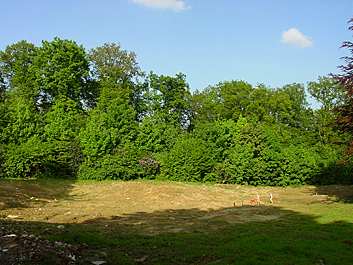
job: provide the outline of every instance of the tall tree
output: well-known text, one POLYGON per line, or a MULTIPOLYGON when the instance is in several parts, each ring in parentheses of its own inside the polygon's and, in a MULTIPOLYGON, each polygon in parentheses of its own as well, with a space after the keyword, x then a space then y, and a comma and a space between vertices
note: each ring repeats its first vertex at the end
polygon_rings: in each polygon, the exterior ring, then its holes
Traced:
POLYGON ((142 169, 138 164, 137 152, 133 142, 136 136, 136 129, 137 125, 135 121, 136 115, 123 88, 115 86, 108 86, 102 88, 98 101, 97 106, 89 112, 89 116, 85 127, 80 134, 80 142, 84 158, 84 162, 80 165, 79 178, 110 179, 128 179, 135 178, 142 169))
POLYGON ((89 58, 91 65, 93 79, 97 81, 100 87, 110 87, 113 89, 120 88, 124 90, 128 95, 130 103, 132 104, 135 110, 137 120, 141 113, 141 99, 142 87, 136 82, 143 74, 137 62, 135 53, 125 50, 117 43, 106 43, 101 46, 93 49, 89 52, 89 58))
POLYGON ((73 100, 63 97, 56 99, 53 105, 47 113, 46 112, 45 119, 44 134, 45 140, 50 148, 52 157, 51 170, 56 172, 56 174, 64 176, 73 176, 78 168, 82 157, 79 144, 79 133, 85 122, 85 118, 82 111, 73 100))
POLYGON ((135 53, 127 51, 121 48, 120 44, 114 43, 106 43, 101 46, 93 49, 89 52, 89 58, 93 65, 93 72, 95 77, 102 80, 108 80, 115 84, 124 83, 122 82, 130 81, 135 78, 141 75, 141 71, 136 60, 136 56, 135 53))
POLYGON ((136 128, 135 119, 135 114, 133 109, 130 104, 125 92, 124 94, 121 88, 113 87, 104 87, 102 90, 98 100, 97 106, 91 111, 85 127, 81 132, 80 136, 80 140, 84 155, 87 157, 100 157, 105 155, 114 153, 114 150, 120 145, 126 144, 134 138, 136 128))
POLYGON ((313 81, 308 83, 308 91, 312 97, 313 97, 321 104, 323 109, 329 111, 344 104, 345 98, 345 94, 343 89, 341 85, 334 79, 330 77, 319 77, 317 81, 313 81))
POLYGON ((43 41, 37 55, 34 60, 32 70, 35 76, 35 80, 36 84, 40 90, 40 96, 39 101, 44 109, 49 107, 54 101, 58 97, 64 96, 75 101, 78 105, 82 105, 84 101, 91 98, 93 92, 92 87, 88 85, 89 81, 89 65, 85 51, 83 47, 78 45, 74 41, 68 40, 63 40, 55 37, 53 41, 43 41))
POLYGON ((306 97, 305 89, 303 84, 293 83, 294 84, 289 84, 282 87, 279 91, 283 92, 289 96, 290 104, 289 108, 287 111, 287 118, 284 123, 294 127, 301 128, 306 128, 309 122, 308 117, 308 105, 306 97))
POLYGON ((160 77, 152 72, 149 76, 147 91, 144 98, 147 100, 147 112, 149 116, 153 115, 157 115, 166 122, 185 129, 190 128, 192 116, 191 103, 191 95, 188 84, 187 84, 185 75, 180 73, 174 77, 161 75, 160 77))
POLYGON ((6 47, 4 51, 0 51, 0 93, 6 89, 7 90, 15 91, 25 97, 30 98, 34 98, 38 93, 34 86, 34 77, 30 70, 32 65, 38 49, 33 44, 23 40, 6 47))
POLYGON ((321 104, 320 108, 314 110, 313 113, 314 115, 312 120, 312 124, 319 136, 321 142, 329 143, 332 142, 339 142, 343 135, 338 133, 335 123, 337 116, 337 112, 334 111, 334 109, 338 108, 344 104, 345 100, 345 95, 344 91, 341 86, 337 82, 336 80, 330 77, 319 77, 317 81, 313 81, 308 83, 308 91, 311 96, 317 101, 321 104))

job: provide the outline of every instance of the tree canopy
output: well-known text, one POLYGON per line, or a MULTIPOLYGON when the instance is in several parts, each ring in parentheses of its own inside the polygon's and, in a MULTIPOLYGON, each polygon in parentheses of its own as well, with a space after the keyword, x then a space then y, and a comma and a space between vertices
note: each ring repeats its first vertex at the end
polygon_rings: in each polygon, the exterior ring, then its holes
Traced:
MULTIPOLYGON (((55 38, 37 46, 24 40, 8 46, 0 54, 0 176, 15 178, 48 177, 64 177, 86 179, 118 179, 155 178, 176 180, 259 185, 285 185, 311 183, 352 183, 352 164, 348 161, 344 150, 352 138, 352 106, 353 102, 352 57, 346 57, 347 66, 341 67, 343 73, 335 77, 321 77, 306 84, 294 83, 275 88, 260 84, 255 86, 243 80, 224 81, 200 91, 194 91, 190 88, 185 75, 181 73, 172 76, 153 73, 146 74, 140 68, 134 53, 123 49, 118 43, 106 43, 87 52, 85 48, 73 41, 55 38), (318 102, 316 107, 308 103, 309 95, 318 102), (342 132, 335 124, 336 118, 347 132, 342 132)), ((353 51, 353 43, 347 42, 343 45, 353 51)))

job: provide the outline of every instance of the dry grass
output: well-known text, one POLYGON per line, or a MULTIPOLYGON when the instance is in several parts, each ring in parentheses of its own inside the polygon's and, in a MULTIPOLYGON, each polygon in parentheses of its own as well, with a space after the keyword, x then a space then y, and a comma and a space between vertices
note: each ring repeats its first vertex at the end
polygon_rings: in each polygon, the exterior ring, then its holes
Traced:
POLYGON ((166 232, 186 232, 201 228, 214 229, 221 228, 228 224, 263 221, 268 221, 280 218, 284 213, 278 209, 313 215, 320 212, 316 204, 323 204, 327 207, 335 207, 336 196, 352 197, 353 191, 352 187, 340 187, 336 186, 324 187, 321 192, 312 186, 283 188, 273 187, 253 187, 233 185, 208 185, 145 181, 125 182, 58 182, 2 181, 0 187, 0 216, 5 217, 12 216, 19 220, 39 222, 58 223, 94 223, 112 226, 116 224, 136 227, 144 233, 152 234, 166 232), (252 207, 250 201, 260 195, 262 206, 275 206, 273 207, 252 207), (273 193, 273 205, 270 204, 269 193, 273 193))

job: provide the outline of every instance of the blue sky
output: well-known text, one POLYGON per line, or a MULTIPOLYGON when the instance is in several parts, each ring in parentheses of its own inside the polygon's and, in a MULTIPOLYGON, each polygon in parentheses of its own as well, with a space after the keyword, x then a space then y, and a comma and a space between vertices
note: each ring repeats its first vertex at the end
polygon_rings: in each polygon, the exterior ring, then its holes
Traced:
POLYGON ((119 42, 125 49, 134 51, 143 70, 172 75, 178 72, 185 73, 192 89, 202 89, 208 85, 217 83, 224 80, 241 79, 253 84, 262 83, 274 87, 294 82, 306 83, 328 73, 336 71, 336 67, 342 62, 338 59, 346 53, 339 47, 342 41, 352 39, 351 33, 347 30, 347 20, 353 16, 353 0, 345 0, 191 0, 63 0, 59 1, 37 0, 12 0, 2 2, 0 34, 0 49, 4 49, 8 44, 24 39, 39 45, 42 39, 50 40, 54 37, 73 39, 89 49, 107 42, 119 42))

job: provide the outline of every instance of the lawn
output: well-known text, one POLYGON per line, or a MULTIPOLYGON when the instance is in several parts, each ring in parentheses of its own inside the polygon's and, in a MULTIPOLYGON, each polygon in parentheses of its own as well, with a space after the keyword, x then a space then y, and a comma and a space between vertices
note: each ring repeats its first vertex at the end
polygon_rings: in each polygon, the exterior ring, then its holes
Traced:
POLYGON ((99 261, 104 261, 108 264, 280 264, 286 265, 313 264, 353 264, 353 186, 330 186, 318 187, 310 186, 279 188, 230 185, 191 184, 167 182, 145 181, 121 182, 78 182, 58 180, 54 181, 0 181, 0 234, 3 240, 0 245, 0 259, 8 265, 16 256, 18 264, 89 264, 99 261), (28 238, 27 233, 36 238, 33 247, 39 250, 35 258, 24 251, 31 239, 23 243, 24 238, 28 238), (262 203, 255 207, 251 202, 259 194, 262 203), (54 254, 58 248, 62 250, 62 254, 54 254), (273 196, 273 203, 268 199, 271 192, 273 196), (18 261, 22 257, 22 263, 18 261))

